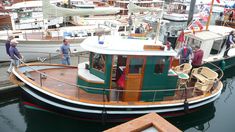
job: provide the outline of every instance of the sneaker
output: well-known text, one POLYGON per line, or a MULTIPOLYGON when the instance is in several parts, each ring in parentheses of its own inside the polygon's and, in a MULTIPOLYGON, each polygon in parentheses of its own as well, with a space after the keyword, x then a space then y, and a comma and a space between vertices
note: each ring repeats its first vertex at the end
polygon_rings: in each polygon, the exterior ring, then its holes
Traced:
POLYGON ((223 56, 225 58, 231 57, 227 55, 223 56))

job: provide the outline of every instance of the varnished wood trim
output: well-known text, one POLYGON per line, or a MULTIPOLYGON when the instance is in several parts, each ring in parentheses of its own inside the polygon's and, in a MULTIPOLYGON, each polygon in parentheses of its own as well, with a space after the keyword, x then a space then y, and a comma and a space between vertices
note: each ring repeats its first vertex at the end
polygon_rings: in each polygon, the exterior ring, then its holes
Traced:
POLYGON ((181 132, 180 130, 171 124, 166 120, 160 116, 155 113, 152 113, 148 114, 130 121, 112 128, 105 131, 106 132, 120 132, 124 131, 131 132, 139 132, 144 130, 152 126, 156 128, 158 130, 156 131, 165 132, 181 132))
POLYGON ((69 68, 78 68, 76 66, 72 66, 60 64, 56 64, 42 63, 28 63, 26 64, 22 64, 18 67, 31 66, 59 66, 69 68))

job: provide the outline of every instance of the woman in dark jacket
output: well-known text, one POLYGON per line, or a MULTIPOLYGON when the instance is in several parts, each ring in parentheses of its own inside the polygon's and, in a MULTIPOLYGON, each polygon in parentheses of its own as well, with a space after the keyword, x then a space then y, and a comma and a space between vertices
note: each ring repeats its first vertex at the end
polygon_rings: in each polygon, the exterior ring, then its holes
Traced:
POLYGON ((230 56, 227 55, 229 48, 230 50, 230 46, 233 44, 235 44, 233 38, 234 40, 234 31, 231 31, 228 36, 226 43, 226 49, 224 53, 224 56, 222 56, 226 58, 230 56))

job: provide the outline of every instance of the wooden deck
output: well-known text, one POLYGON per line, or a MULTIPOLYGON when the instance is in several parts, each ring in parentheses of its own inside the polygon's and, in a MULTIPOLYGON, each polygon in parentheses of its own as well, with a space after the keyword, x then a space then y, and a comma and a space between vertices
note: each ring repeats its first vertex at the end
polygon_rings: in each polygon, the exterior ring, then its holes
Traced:
MULTIPOLYGON (((45 74, 46 74, 49 76, 45 79, 41 79, 42 81, 40 82, 40 74, 37 72, 31 72, 30 74, 32 79, 38 84, 47 90, 58 95, 64 95, 69 98, 77 100, 84 99, 90 100, 93 101, 103 102, 103 95, 97 94, 90 94, 76 86, 77 80, 77 68, 63 68, 59 69, 58 68, 54 69, 44 70, 39 70, 45 74)), ((106 101, 107 101, 106 95, 105 97, 106 101)))

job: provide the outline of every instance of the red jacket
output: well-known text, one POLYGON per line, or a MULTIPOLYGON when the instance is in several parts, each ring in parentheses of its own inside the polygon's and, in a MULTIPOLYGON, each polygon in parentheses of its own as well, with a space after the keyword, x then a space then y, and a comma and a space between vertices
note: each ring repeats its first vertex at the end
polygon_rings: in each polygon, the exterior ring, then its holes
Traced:
POLYGON ((200 49, 198 50, 197 50, 193 52, 194 54, 193 60, 192 61, 192 65, 195 66, 201 66, 202 62, 202 60, 204 52, 200 49))

